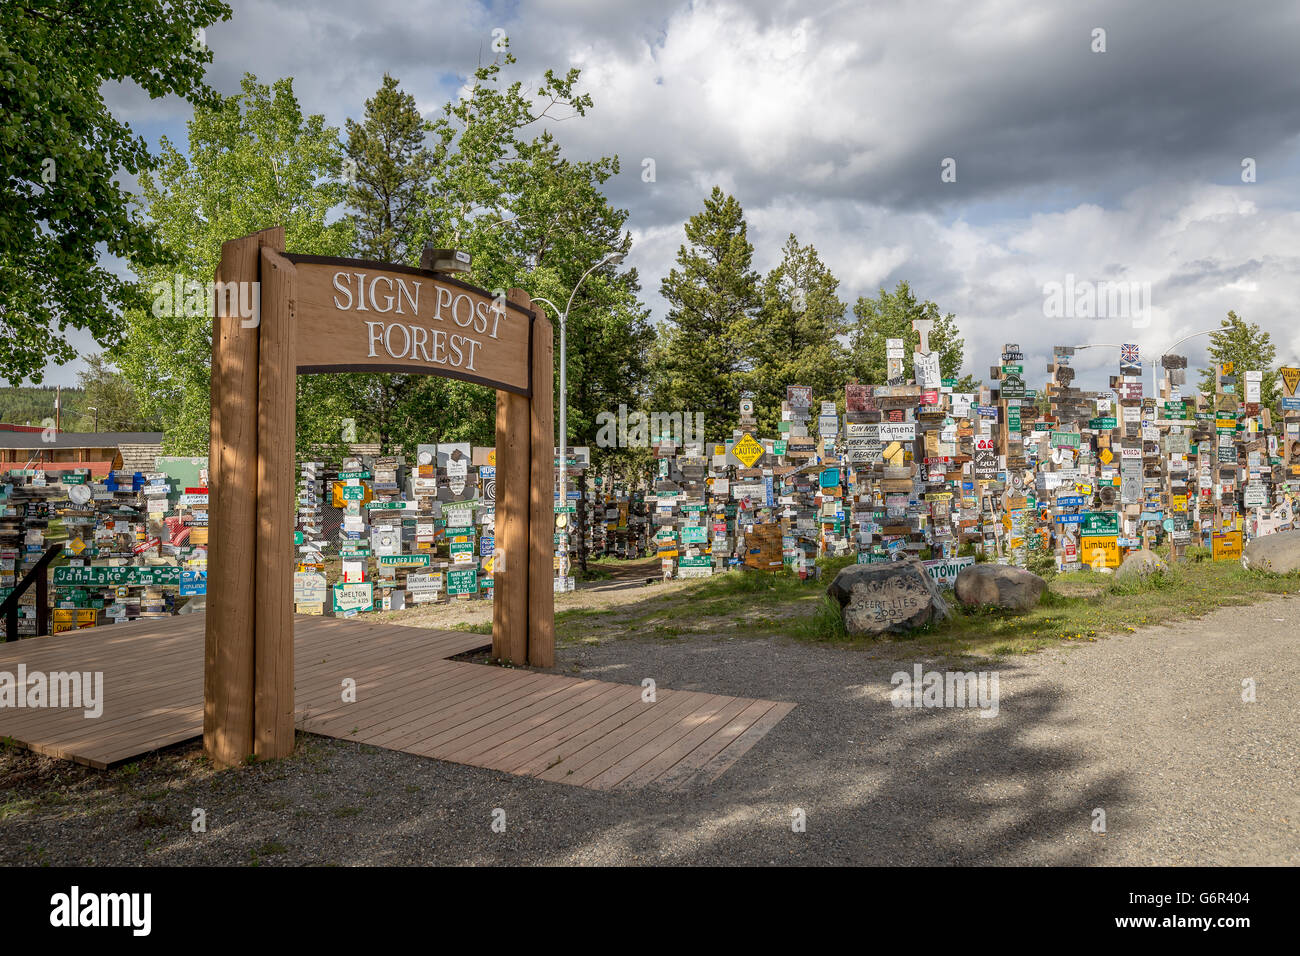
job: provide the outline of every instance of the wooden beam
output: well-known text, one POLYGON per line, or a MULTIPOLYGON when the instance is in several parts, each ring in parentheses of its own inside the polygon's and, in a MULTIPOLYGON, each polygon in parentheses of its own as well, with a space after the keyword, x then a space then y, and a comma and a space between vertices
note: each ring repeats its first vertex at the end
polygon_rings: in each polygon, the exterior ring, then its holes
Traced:
MULTIPOLYGON (((239 314, 226 315, 227 298, 222 296, 214 322, 211 379, 210 521, 216 532, 209 546, 208 569, 209 593, 205 626, 204 743, 206 753, 216 766, 234 766, 253 752, 254 668, 254 567, 256 555, 258 367, 258 328, 245 327, 239 314)), ((276 227, 224 243, 215 279, 223 283, 258 282, 260 271, 260 247, 284 250, 284 227, 276 227)))
MULTIPOLYGON (((496 450, 497 456, 497 504, 496 508, 493 625, 493 658, 523 665, 528 657, 529 496, 531 447, 530 401, 527 397, 497 390, 496 450)), ((528 296, 513 289, 507 296, 509 301, 528 305, 528 296)))
POLYGON ((294 351, 297 270, 293 263, 265 246, 261 251, 261 300, 258 361, 259 371, 257 450, 257 541, 255 583, 254 753, 262 760, 289 756, 294 750, 295 718, 293 615, 293 531, 295 508, 296 365, 294 351))
POLYGON ((553 359, 554 346, 552 324, 538 307, 534 307, 537 313, 533 330, 532 363, 533 396, 530 407, 531 440, 530 535, 528 558, 529 624, 527 663, 539 667, 553 667, 555 653, 553 564, 555 447, 554 440, 553 359))

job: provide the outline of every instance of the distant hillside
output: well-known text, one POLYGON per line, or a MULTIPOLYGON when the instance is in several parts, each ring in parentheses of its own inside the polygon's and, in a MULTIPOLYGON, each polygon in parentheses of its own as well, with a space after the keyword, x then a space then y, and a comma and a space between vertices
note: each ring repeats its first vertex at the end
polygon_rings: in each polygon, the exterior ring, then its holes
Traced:
MULTIPOLYGON (((40 425, 45 418, 53 418, 56 392, 54 387, 24 387, 0 387, 0 423, 40 425)), ((61 390, 61 428, 66 431, 91 430, 93 423, 93 412, 89 418, 84 414, 85 396, 81 389, 65 387, 61 390)))

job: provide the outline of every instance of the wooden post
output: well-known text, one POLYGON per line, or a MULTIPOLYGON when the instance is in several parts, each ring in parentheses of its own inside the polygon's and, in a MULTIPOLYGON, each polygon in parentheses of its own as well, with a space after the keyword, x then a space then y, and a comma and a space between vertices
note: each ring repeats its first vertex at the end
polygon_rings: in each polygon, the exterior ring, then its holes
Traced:
MULTIPOLYGON (((493 658, 523 665, 528 657, 529 500, 531 444, 530 439, 530 398, 498 389, 496 433, 497 467, 497 521, 495 530, 497 562, 505 558, 505 570, 494 569, 493 658)), ((530 308, 529 296, 519 290, 509 290, 507 301, 530 308)))
MULTIPOLYGON (((209 546, 207 611, 205 624, 204 743, 206 753, 216 766, 234 766, 253 752, 255 642, 254 637, 254 569, 256 553, 258 390, 258 328, 244 326, 242 316, 227 313, 226 305, 238 305, 239 293, 233 297, 219 296, 219 310, 214 320, 211 383, 210 523, 216 531, 209 546)), ((220 283, 258 282, 260 272, 260 247, 284 250, 284 227, 276 227, 224 243, 215 278, 220 283)))
POLYGON ((258 363, 259 367, 257 453, 257 514, 258 526, 255 579, 254 753, 261 759, 283 758, 293 753, 295 736, 293 584, 293 530, 295 507, 296 380, 294 308, 296 297, 296 266, 278 253, 265 247, 261 251, 261 301, 258 363))
POLYGON ((529 624, 527 654, 527 664, 539 667, 553 667, 555 647, 553 571, 554 535, 553 478, 555 467, 553 380, 553 327, 540 308, 536 308, 537 316, 534 321, 532 352, 531 448, 530 535, 528 558, 529 624))

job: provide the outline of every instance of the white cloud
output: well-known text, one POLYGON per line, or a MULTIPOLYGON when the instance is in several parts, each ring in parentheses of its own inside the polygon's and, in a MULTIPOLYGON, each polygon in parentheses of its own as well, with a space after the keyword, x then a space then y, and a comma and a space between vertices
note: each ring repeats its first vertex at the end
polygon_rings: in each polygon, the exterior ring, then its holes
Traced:
MULTIPOLYGON (((434 6, 372 0, 361 11, 349 0, 233 0, 234 19, 209 30, 215 85, 230 93, 246 69, 265 82, 290 74, 305 108, 338 125, 359 113, 387 69, 428 113, 450 98, 479 61, 491 60, 492 29, 505 29, 527 88, 546 70, 579 66, 596 105, 587 117, 551 125, 567 152, 581 158, 618 153, 623 171, 607 186, 614 202, 629 209, 635 265, 655 316, 665 311, 657 290, 684 238, 682 226, 715 184, 735 194, 746 210, 758 269, 771 268, 789 232, 816 247, 842 281, 841 296, 849 301, 906 277, 917 292, 957 315, 968 341, 967 370, 984 374, 1002 342, 1019 341, 1027 353, 1027 372, 1040 377, 1052 344, 1139 341, 1147 354, 1185 333, 1214 326, 1230 307, 1273 332, 1282 360, 1300 355, 1300 328, 1289 318, 1298 294, 1297 130, 1300 126, 1300 78, 1291 65, 1300 7, 1266 3, 1250 18, 1210 3, 1102 1, 1085 9, 985 0, 935 4, 710 0, 619 4, 548 0, 498 8, 457 0, 434 6), (1151 282, 1151 326, 1139 330, 1121 320, 1048 320, 1043 313, 1043 285, 1071 274, 1081 280, 1151 282), (938 162, 947 155, 958 159, 958 182, 940 183, 938 162), (1242 156, 1258 159, 1259 184, 1240 184, 1242 156), (1090 53, 1091 29, 1107 28, 1108 53, 1090 53), (656 182, 640 179, 645 157, 656 160, 656 182)), ((1088 350, 1076 360, 1084 387, 1100 387, 1117 362, 1107 350, 1088 350)), ((122 102, 134 118, 176 123, 187 110, 127 97, 122 102)), ((1201 361, 1204 338, 1186 345, 1192 364, 1201 361)))

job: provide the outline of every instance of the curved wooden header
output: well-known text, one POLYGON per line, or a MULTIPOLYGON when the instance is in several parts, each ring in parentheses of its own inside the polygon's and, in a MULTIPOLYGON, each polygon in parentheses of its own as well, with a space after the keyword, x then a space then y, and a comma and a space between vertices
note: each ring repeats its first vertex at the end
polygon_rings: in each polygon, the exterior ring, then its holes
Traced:
POLYGON ((343 372, 388 372, 433 374, 477 383, 526 396, 532 396, 531 368, 533 312, 475 287, 423 270, 399 265, 342 258, 287 254, 285 258, 296 264, 295 347, 298 373, 343 372))

